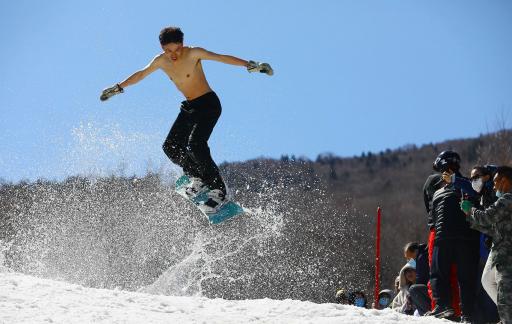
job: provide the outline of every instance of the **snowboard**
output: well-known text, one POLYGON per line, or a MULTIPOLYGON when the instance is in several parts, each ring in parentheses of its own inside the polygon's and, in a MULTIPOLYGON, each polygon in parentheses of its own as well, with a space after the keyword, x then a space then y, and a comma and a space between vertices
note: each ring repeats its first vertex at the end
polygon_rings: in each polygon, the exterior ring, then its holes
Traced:
MULTIPOLYGON (((207 213, 203 212, 200 208, 198 208, 201 212, 208 220, 212 224, 218 224, 226 220, 234 217, 244 213, 244 209, 240 205, 228 198, 227 200, 223 205, 217 212, 213 213, 207 213)), ((185 194, 185 188, 191 181, 188 176, 184 175, 177 179, 175 186, 175 191, 186 199, 190 201, 198 207, 205 203, 208 199, 208 194, 209 190, 204 191, 199 194, 191 199, 185 194)))

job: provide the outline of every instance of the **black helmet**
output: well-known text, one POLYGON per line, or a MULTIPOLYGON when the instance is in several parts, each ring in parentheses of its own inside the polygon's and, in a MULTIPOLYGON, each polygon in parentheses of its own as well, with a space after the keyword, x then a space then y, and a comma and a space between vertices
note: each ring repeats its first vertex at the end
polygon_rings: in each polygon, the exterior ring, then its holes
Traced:
POLYGON ((450 167, 454 167, 458 170, 460 166, 460 158, 459 154, 453 151, 448 150, 440 153, 436 159, 433 164, 433 169, 438 172, 443 172, 447 171, 450 167))

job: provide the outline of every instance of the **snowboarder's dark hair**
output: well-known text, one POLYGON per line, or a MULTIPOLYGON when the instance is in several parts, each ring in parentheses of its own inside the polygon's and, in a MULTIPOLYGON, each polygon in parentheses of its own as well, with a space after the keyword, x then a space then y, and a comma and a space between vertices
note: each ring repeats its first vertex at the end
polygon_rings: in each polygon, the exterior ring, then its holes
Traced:
POLYGON ((162 46, 166 45, 170 43, 183 43, 183 38, 184 34, 183 33, 179 27, 166 27, 160 31, 159 39, 162 46))
POLYGON ((499 177, 503 177, 506 178, 510 181, 512 181, 512 167, 506 166, 502 166, 498 167, 496 172, 499 177))

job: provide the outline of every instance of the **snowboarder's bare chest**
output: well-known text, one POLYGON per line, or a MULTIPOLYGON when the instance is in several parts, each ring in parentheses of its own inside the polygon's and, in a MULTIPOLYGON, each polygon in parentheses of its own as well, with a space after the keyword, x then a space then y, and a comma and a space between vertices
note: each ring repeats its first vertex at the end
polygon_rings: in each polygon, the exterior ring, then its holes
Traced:
POLYGON ((201 61, 196 59, 188 58, 183 58, 179 60, 174 62, 167 59, 161 66, 162 69, 168 76, 178 87, 186 85, 195 83, 201 80, 205 79, 204 73, 202 68, 201 61))

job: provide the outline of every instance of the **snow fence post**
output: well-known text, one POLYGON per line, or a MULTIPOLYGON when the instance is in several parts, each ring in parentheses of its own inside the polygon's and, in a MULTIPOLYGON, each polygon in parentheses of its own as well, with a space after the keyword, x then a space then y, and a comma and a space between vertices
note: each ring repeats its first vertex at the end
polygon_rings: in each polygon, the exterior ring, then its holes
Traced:
POLYGON ((374 299, 374 308, 378 309, 379 305, 378 304, 378 297, 380 290, 380 248, 381 226, 381 216, 382 212, 381 207, 378 207, 377 212, 376 236, 376 247, 375 268, 374 299))

